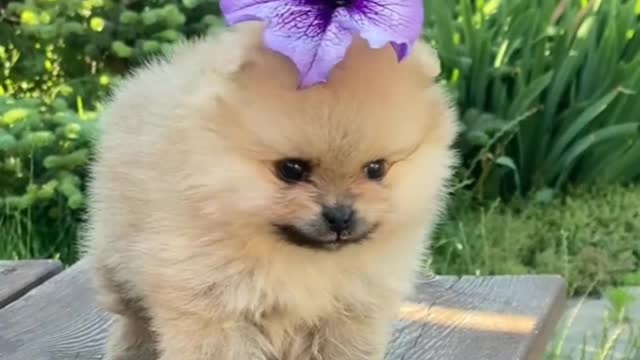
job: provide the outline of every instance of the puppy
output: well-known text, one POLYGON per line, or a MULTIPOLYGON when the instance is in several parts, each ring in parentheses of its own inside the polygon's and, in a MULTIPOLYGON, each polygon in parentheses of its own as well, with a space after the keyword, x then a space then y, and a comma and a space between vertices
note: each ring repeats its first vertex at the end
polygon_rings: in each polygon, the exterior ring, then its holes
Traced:
POLYGON ((263 47, 261 24, 247 23, 183 45, 164 60, 149 64, 124 81, 110 101, 101 122, 102 129, 91 173, 87 252, 102 307, 115 316, 106 351, 109 360, 247 360, 381 360, 401 301, 410 292, 428 236, 446 197, 446 186, 456 159, 450 147, 456 135, 456 116, 442 90, 433 82, 440 66, 428 45, 417 43, 410 56, 399 64, 391 47, 374 50, 357 37, 344 60, 333 71, 327 83, 298 90, 298 74, 292 61, 263 47))

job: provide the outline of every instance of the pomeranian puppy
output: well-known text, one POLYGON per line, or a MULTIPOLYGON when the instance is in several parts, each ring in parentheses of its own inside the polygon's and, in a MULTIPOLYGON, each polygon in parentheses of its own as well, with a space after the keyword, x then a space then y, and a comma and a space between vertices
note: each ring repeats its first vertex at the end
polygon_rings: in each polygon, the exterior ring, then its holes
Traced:
POLYGON ((417 44, 408 58, 399 63, 391 47, 375 50, 356 37, 344 61, 334 69, 327 83, 299 90, 297 69, 288 59, 263 47, 261 24, 247 23, 180 46, 175 53, 135 72, 119 87, 107 107, 91 173, 87 255, 91 263, 101 306, 114 316, 106 351, 109 360, 347 360, 382 359, 401 301, 409 294, 423 254, 425 242, 446 198, 447 183, 456 159, 450 147, 456 135, 456 116, 444 93, 433 80, 440 71, 437 57, 425 43, 417 44))

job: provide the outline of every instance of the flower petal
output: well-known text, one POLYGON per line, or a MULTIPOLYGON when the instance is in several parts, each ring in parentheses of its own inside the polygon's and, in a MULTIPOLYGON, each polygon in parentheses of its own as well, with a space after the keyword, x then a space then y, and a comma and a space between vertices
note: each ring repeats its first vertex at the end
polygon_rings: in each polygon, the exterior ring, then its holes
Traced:
POLYGON ((423 15, 422 0, 356 0, 347 7, 335 8, 328 6, 325 1, 305 0, 220 0, 221 11, 230 25, 245 21, 260 20, 267 22, 263 40, 267 47, 288 57, 294 62, 301 76, 300 86, 305 87, 327 80, 331 69, 344 58, 354 33, 358 33, 374 48, 380 48, 390 43, 396 52, 399 61, 405 58, 411 45, 419 38, 422 28, 423 15))
POLYGON ((301 76, 300 87, 307 87, 317 83, 326 82, 333 67, 343 59, 352 40, 352 34, 350 30, 331 20, 331 15, 319 13, 302 13, 298 11, 291 11, 286 15, 269 24, 265 32, 265 42, 266 46, 290 58, 295 64, 301 76))
POLYGON ((332 19, 337 18, 345 18, 344 23, 349 17, 347 11, 343 9, 334 10, 317 1, 298 0, 221 0, 221 9, 228 23, 232 24, 252 20, 262 20, 266 21, 264 41, 267 47, 290 58, 295 64, 301 76, 299 84, 302 88, 326 81, 332 68, 343 59, 352 40, 351 32, 332 19))
POLYGON ((237 24, 244 21, 257 20, 267 20, 269 19, 279 12, 283 5, 283 0, 220 0, 220 5, 221 11, 229 25, 237 24))
POLYGON ((400 61, 408 55, 409 49, 419 38, 422 31, 424 17, 423 0, 356 0, 355 4, 348 9, 349 19, 341 19, 341 25, 358 32, 362 38, 366 39, 372 48, 380 48, 390 43, 393 47, 400 61))

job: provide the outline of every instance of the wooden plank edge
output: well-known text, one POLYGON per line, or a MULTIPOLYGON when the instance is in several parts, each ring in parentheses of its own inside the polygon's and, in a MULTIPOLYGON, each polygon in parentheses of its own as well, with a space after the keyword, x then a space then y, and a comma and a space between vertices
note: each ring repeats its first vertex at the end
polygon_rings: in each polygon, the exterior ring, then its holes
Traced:
POLYGON ((455 324, 456 328, 510 335, 525 335, 548 330, 540 328, 550 322, 551 327, 557 326, 563 314, 566 303, 566 293, 567 285, 565 280, 557 274, 543 274, 509 275, 463 275, 459 276, 451 275, 432 275, 423 282, 443 281, 448 284, 463 280, 474 281, 490 278, 499 280, 504 279, 523 281, 532 279, 547 281, 553 289, 551 293, 550 306, 537 316, 530 316, 488 311, 482 311, 458 308, 439 305, 427 305, 410 300, 404 301, 400 309, 398 316, 400 320, 440 326, 451 326, 455 324), (558 311, 557 315, 553 310, 558 311))
POLYGON ((526 356, 525 360, 540 360, 544 359, 548 345, 555 334, 555 330, 566 310, 568 291, 568 285, 565 279, 558 275, 555 276, 549 275, 549 277, 555 278, 558 289, 549 307, 545 313, 544 320, 540 327, 538 336, 531 336, 527 342, 526 349, 526 356))
MULTIPOLYGON (((60 261, 51 259, 52 260, 29 260, 32 261, 37 261, 45 263, 50 267, 44 272, 39 276, 32 281, 28 283, 23 287, 19 290, 5 298, 0 300, 0 310, 20 299, 34 289, 42 284, 60 273, 64 270, 64 266, 60 261)), ((17 260, 16 263, 20 263, 17 260)))

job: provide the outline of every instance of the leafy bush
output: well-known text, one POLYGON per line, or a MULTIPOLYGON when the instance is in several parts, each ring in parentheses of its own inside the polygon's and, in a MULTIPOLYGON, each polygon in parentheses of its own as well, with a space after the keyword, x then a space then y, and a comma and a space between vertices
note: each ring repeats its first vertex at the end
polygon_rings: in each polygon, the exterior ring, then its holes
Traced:
POLYGON ((555 199, 549 202, 531 202, 504 204, 499 201, 488 203, 478 203, 467 193, 461 192, 453 203, 448 220, 438 229, 433 245, 433 270, 440 274, 480 274, 484 275, 507 274, 546 273, 562 274, 569 281, 571 293, 582 293, 593 287, 597 293, 610 286, 632 285, 634 278, 632 274, 640 269, 640 243, 637 238, 640 231, 640 187, 607 186, 602 188, 585 189, 573 192, 563 199, 555 199))
POLYGON ((73 241, 84 204, 84 192, 85 168, 90 157, 90 141, 95 131, 95 113, 69 108, 65 100, 57 99, 49 104, 39 99, 16 99, 7 96, 0 98, 0 232, 3 238, 0 242, 0 253, 7 257, 60 257, 65 261, 72 261, 75 256, 73 241))
POLYGON ((428 17, 426 35, 440 52, 446 80, 455 94, 466 127, 460 145, 466 159, 464 179, 473 179, 475 189, 480 195, 523 194, 548 187, 560 190, 568 184, 636 180, 640 175, 640 119, 637 115, 640 111, 640 0, 583 1, 554 1, 544 0, 502 1, 498 0, 472 1, 427 0, 428 17))
POLYGON ((84 188, 86 165, 91 154, 90 139, 101 102, 121 76, 150 57, 158 55, 175 43, 202 33, 220 22, 217 2, 209 0, 151 1, 71 0, 55 1, 28 0, 9 2, 6 7, 0 6, 0 161, 0 258, 57 257, 68 263, 76 260, 76 231, 84 210, 84 188))
POLYGON ((98 100, 104 96, 113 75, 121 75, 131 68, 144 62, 148 57, 160 54, 173 44, 189 37, 204 33, 209 27, 222 23, 217 15, 218 5, 216 0, 156 1, 72 0, 52 1, 34 0, 9 2, 2 16, 0 27, 0 44, 8 44, 0 48, 0 59, 3 63, 5 78, 0 88, 6 93, 42 97, 50 97, 52 93, 75 91, 86 99, 98 100))

